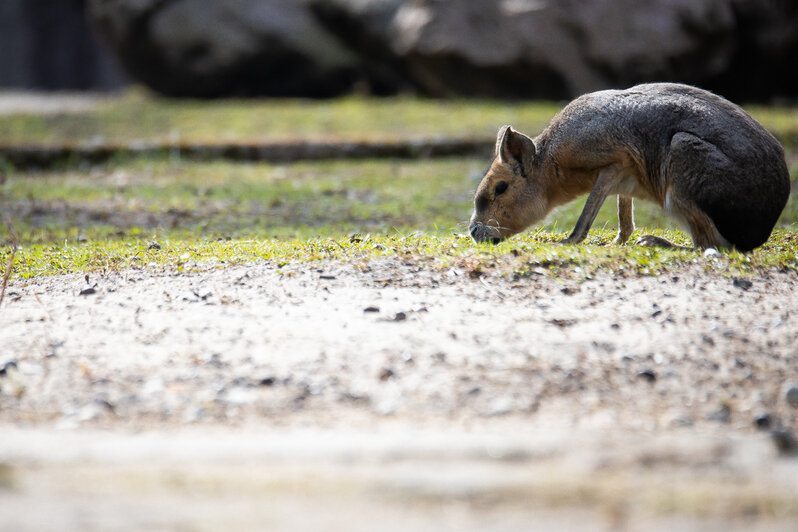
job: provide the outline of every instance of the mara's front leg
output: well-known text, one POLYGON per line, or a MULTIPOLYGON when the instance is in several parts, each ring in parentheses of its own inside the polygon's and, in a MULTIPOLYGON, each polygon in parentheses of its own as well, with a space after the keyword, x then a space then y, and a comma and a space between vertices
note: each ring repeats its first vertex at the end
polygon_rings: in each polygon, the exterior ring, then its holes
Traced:
POLYGON ((617 209, 619 221, 619 226, 618 233, 613 243, 620 245, 626 242, 634 231, 635 229, 633 207, 633 197, 625 196, 619 194, 617 198, 617 209))
POLYGON ((568 244, 579 243, 585 239, 593 223, 598 212, 608 195, 611 194, 616 185, 621 174, 617 165, 611 165, 600 170, 594 186, 589 195, 582 212, 571 234, 560 243, 568 244))

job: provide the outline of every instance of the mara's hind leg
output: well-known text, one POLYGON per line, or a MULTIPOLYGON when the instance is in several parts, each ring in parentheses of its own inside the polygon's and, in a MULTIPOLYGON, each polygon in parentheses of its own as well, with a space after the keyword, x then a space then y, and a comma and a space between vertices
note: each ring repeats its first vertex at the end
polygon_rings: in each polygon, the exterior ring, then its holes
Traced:
POLYGON ((674 205, 673 208, 676 215, 687 223, 691 234, 694 246, 701 249, 711 248, 720 249, 728 249, 732 247, 728 241, 720 234, 710 217, 694 204, 685 202, 680 205, 674 205))
MULTIPOLYGON (((721 235, 708 215, 692 202, 679 197, 669 191, 666 197, 666 210, 688 226, 695 247, 702 249, 710 248, 723 249, 732 247, 728 241, 721 235)), ((644 235, 637 240, 638 244, 645 246, 687 248, 672 243, 666 239, 652 235, 644 235)))
POLYGON ((614 243, 619 245, 625 243, 629 238, 635 229, 634 223, 633 202, 632 197, 627 196, 623 196, 619 194, 617 198, 617 208, 619 223, 618 233, 614 241, 614 243))
POLYGON ((671 140, 669 153, 665 171, 667 186, 664 203, 664 207, 667 212, 688 226, 694 246, 698 248, 731 248, 729 241, 721 235, 713 219, 707 211, 707 207, 714 202, 733 204, 740 199, 738 184, 735 180, 739 171, 733 162, 715 145, 690 133, 680 132, 675 134, 671 140))

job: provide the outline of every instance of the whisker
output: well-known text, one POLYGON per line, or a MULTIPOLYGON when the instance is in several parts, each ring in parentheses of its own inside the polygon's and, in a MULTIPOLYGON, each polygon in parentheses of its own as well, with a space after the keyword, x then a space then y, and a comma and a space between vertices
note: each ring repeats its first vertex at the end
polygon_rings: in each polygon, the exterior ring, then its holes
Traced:
POLYGON ((509 228, 507 227, 502 226, 498 224, 498 220, 494 219, 490 219, 487 224, 484 224, 488 227, 495 228, 501 230, 509 230, 509 228), (491 225, 490 223, 491 221, 495 222, 495 225, 491 225))

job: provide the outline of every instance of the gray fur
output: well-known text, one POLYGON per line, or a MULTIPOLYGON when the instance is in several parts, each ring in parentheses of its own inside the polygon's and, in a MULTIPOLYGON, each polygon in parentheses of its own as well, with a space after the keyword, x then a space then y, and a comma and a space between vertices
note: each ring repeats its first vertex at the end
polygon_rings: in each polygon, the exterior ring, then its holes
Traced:
MULTIPOLYGON (((513 230, 489 232, 492 239, 503 238, 521 230, 558 205, 590 191, 586 206, 567 242, 577 242, 584 239, 599 208, 608 195, 617 194, 625 199, 618 202, 621 225, 617 242, 623 242, 633 230, 631 198, 646 199, 657 203, 688 226, 697 247, 733 247, 748 251, 766 242, 790 194, 790 181, 782 147, 774 137, 740 107, 712 93, 687 85, 664 83, 639 85, 626 90, 608 90, 583 95, 564 108, 541 134, 530 141, 534 143, 529 156, 513 151, 517 164, 508 169, 514 175, 522 174, 531 183, 511 188, 517 197, 510 199, 494 198, 503 205, 486 204, 484 200, 496 172, 507 178, 495 161, 476 194, 483 194, 483 214, 475 210, 471 224, 491 225, 484 219, 488 214, 497 219, 496 226, 509 226, 513 230), (527 203, 542 201, 546 206, 523 212, 527 203)), ((520 133, 502 129, 497 145, 497 156, 505 146, 525 146, 515 136, 530 140, 520 133)))

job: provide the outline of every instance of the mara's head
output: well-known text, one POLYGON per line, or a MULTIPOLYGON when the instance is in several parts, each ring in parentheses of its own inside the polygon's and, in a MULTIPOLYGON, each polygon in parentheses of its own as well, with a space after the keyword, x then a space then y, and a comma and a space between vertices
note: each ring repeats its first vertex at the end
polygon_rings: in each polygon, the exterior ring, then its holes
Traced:
POLYGON ((533 140, 521 133, 515 131, 509 126, 503 126, 498 133, 494 160, 477 188, 474 199, 474 208, 469 225, 469 233, 476 242, 491 242, 496 243, 523 230, 546 215, 544 197, 540 188, 541 181, 536 171, 536 148, 533 140))

